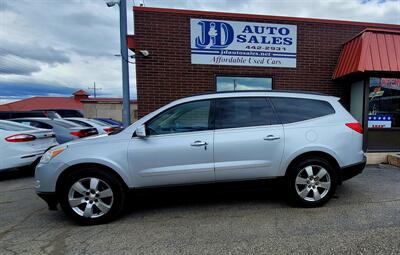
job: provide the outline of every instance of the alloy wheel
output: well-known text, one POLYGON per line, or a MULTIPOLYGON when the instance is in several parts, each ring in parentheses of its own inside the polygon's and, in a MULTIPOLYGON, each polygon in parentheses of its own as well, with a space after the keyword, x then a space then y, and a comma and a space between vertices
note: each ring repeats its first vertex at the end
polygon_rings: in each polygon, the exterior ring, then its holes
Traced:
POLYGON ((71 187, 68 194, 68 200, 69 204, 74 212, 80 216, 87 218, 97 218, 102 216, 109 212, 112 206, 114 199, 112 190, 108 184, 104 181, 98 178, 90 177, 77 180, 71 187))
POLYGON ((295 180, 295 185, 297 193, 302 199, 311 202, 317 202, 325 197, 328 193, 331 187, 331 178, 327 170, 321 166, 315 165, 309 165, 300 170, 295 180))

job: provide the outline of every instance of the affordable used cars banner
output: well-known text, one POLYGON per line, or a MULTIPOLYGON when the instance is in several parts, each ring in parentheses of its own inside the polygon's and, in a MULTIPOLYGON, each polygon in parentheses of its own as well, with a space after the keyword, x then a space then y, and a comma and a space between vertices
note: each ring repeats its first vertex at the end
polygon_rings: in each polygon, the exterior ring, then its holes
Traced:
POLYGON ((191 64, 229 65, 275 67, 296 67, 297 26, 293 25, 288 25, 264 23, 243 22, 220 20, 196 19, 191 19, 191 64))

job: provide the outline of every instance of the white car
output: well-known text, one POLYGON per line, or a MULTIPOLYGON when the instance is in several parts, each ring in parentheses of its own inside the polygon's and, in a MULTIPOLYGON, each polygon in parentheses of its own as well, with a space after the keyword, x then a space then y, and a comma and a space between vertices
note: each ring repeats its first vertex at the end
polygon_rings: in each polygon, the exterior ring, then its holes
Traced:
POLYGON ((113 126, 109 125, 108 124, 98 120, 93 119, 81 118, 76 117, 72 117, 70 118, 64 118, 64 120, 67 120, 79 125, 86 127, 92 127, 96 128, 99 134, 107 134, 113 132, 116 128, 117 130, 117 126, 113 126))
POLYGON ((28 166, 36 162, 44 154, 46 150, 54 146, 58 145, 53 132, 48 130, 36 128, 10 121, 0 120, 0 171, 19 167, 28 166))

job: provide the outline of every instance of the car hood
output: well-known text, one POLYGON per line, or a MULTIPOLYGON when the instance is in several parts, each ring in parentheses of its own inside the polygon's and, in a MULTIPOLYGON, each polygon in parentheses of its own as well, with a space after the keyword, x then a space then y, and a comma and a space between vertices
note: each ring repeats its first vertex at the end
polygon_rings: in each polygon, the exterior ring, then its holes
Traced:
POLYGON ((73 140, 67 143, 63 144, 64 145, 65 145, 73 147, 78 146, 82 144, 88 145, 89 144, 99 143, 106 142, 110 139, 112 139, 112 137, 111 137, 106 134, 100 134, 102 135, 91 136, 84 138, 73 140))

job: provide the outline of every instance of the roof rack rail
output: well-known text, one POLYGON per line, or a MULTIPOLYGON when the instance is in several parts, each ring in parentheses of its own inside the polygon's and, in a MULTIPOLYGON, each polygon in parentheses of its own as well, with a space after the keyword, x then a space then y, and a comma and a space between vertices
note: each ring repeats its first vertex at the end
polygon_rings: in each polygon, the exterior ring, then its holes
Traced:
POLYGON ((242 90, 238 91, 226 91, 208 92, 194 94, 187 96, 186 96, 182 98, 197 96, 205 95, 220 94, 235 93, 262 92, 269 92, 288 93, 296 93, 313 95, 330 96, 328 95, 323 93, 310 91, 289 90, 242 90))

